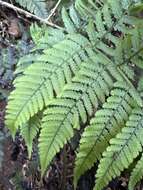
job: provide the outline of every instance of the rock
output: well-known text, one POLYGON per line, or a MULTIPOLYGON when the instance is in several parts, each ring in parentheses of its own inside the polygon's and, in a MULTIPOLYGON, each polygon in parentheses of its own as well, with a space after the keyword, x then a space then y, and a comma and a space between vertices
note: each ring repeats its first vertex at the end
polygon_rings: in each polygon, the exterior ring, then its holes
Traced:
POLYGON ((19 24, 19 19, 15 18, 11 18, 10 21, 10 23, 8 29, 8 33, 15 38, 20 38, 22 35, 19 24))

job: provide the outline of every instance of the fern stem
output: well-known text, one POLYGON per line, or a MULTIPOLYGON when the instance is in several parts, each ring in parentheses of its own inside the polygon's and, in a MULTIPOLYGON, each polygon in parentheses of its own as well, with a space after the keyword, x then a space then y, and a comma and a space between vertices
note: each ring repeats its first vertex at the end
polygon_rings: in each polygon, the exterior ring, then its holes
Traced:
POLYGON ((129 61, 134 57, 140 53, 142 50, 143 52, 143 47, 141 48, 133 54, 128 58, 129 61))
POLYGON ((53 9, 52 9, 50 14, 47 19, 44 19, 48 21, 49 21, 54 14, 62 0, 58 0, 58 1, 53 9))

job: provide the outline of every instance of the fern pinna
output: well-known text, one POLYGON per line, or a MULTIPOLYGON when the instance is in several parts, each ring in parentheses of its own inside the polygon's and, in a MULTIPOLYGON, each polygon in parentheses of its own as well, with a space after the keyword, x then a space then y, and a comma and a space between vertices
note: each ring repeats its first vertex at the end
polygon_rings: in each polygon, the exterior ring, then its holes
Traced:
POLYGON ((38 16, 42 18, 47 18, 48 13, 46 7, 46 1, 44 0, 29 0, 31 1, 27 0, 15 0, 16 4, 17 3, 24 8, 25 8, 32 13, 33 13, 38 16))
MULTIPOLYGON (((142 150, 142 122, 143 118, 142 111, 142 92, 136 88, 141 82, 142 71, 143 45, 142 46, 143 26, 142 19, 135 13, 136 7, 142 7, 141 1, 127 0, 104 0, 90 1, 76 0, 75 4, 68 9, 62 8, 62 17, 65 29, 63 31, 49 28, 43 33, 40 29, 36 28, 37 32, 32 32, 37 47, 30 55, 20 60, 16 72, 17 76, 13 83, 15 88, 9 97, 7 108, 6 120, 6 124, 13 136, 19 130, 25 140, 30 156, 32 151, 32 142, 39 132, 39 151, 41 170, 42 176, 56 154, 70 140, 83 124, 88 125, 81 136, 80 144, 76 155, 74 174, 74 185, 76 186, 80 177, 98 161, 100 161, 99 167, 97 171, 94 190, 101 190, 114 178, 119 175, 123 170, 129 166, 142 150), (37 36, 42 32, 42 38, 37 36), (134 151, 132 146, 137 146, 134 151), (26 66, 23 65, 25 60, 26 66), (138 67, 140 71, 138 74, 138 67)), ((142 161, 142 157, 133 170, 129 184, 129 188, 133 189, 136 184, 142 177, 139 173, 142 161)))

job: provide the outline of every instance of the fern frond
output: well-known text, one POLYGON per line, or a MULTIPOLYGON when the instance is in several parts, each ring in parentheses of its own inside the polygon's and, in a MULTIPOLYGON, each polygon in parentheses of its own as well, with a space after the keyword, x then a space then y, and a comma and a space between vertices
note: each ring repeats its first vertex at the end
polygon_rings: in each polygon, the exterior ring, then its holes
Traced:
MULTIPOLYGON (((7 107, 6 124, 14 136, 19 127, 28 148, 29 155, 31 155, 32 149, 32 143, 40 127, 39 147, 39 151, 42 176, 56 154, 73 136, 75 131, 79 129, 81 124, 86 125, 92 117, 89 127, 85 129, 80 142, 79 152, 76 159, 75 177, 74 182, 76 187, 79 177, 88 169, 90 169, 97 160, 101 160, 97 173, 97 182, 94 190, 100 190, 106 186, 111 179, 119 175, 138 155, 142 148, 143 142, 142 138, 143 132, 143 114, 142 112, 143 102, 138 91, 135 87, 139 78, 136 72, 136 66, 142 68, 143 52, 142 38, 143 34, 142 20, 137 16, 132 15, 130 7, 141 0, 76 0, 75 5, 68 9, 63 8, 62 13, 63 23, 67 29, 63 31, 50 28, 32 28, 33 39, 36 46, 31 52, 31 56, 25 58, 18 64, 18 68, 16 72, 18 76, 14 81, 14 89, 9 98, 9 102, 7 107), (34 119, 40 111, 44 112, 42 123, 34 119), (96 112, 97 108, 103 104, 102 108, 96 112), (131 148, 135 145, 135 149, 131 148)), ((133 171, 132 176, 137 175, 140 162, 133 171)), ((131 186, 135 184, 138 179, 138 175, 132 182, 131 186)), ((32 6, 34 12, 33 5, 30 3, 25 7, 32 6)), ((20 3, 28 2, 26 0, 20 3)))
POLYGON ((143 175, 143 154, 140 159, 137 163, 135 167, 131 173, 131 176, 129 180, 129 185, 128 186, 129 190, 134 190, 135 187, 138 182, 142 179, 143 175))
POLYGON ((83 18, 83 19, 94 18, 95 18, 95 14, 99 8, 100 7, 102 7, 104 3, 104 0, 96 0, 98 1, 90 0, 85 0, 87 1, 83 0, 76 0, 75 5, 75 6, 77 10, 83 18))
POLYGON ((46 3, 45 0, 30 0, 32 1, 26 0, 14 0, 21 5, 21 6, 25 8, 32 13, 33 13, 38 16, 42 18, 47 18, 48 14, 46 7, 46 3))
MULTIPOLYGON (((106 40, 108 36, 107 33, 111 35, 111 31, 114 31, 123 32, 123 34, 128 33, 129 25, 131 26, 132 25, 138 22, 142 23, 141 22, 141 20, 136 18, 129 15, 128 11, 128 7, 129 7, 134 4, 134 1, 132 0, 125 2, 128 4, 125 6, 124 2, 120 0, 114 1, 115 0, 111 0, 99 1, 95 1, 93 4, 93 1, 89 1, 77 0, 75 4, 75 6, 81 15, 85 18, 88 16, 89 18, 90 16, 93 21, 95 26, 95 33, 98 39, 99 38, 102 36, 106 38, 106 40), (103 34, 105 35, 107 36, 103 36, 103 34)), ((112 33, 113 37, 115 34, 112 33)))
MULTIPOLYGON (((42 49, 42 50, 53 47, 53 45, 57 44, 58 43, 63 40, 64 40, 65 36, 64 32, 62 30, 53 28, 52 27, 48 27, 44 25, 39 27, 37 24, 33 24, 30 28, 30 30, 31 36, 36 46, 34 49, 34 51, 38 49, 38 50, 42 49)), ((33 53, 33 50, 32 51, 33 53)))
MULTIPOLYGON (((54 94, 58 94, 62 91, 65 84, 70 82, 72 77, 76 74, 77 70, 79 70, 81 63, 89 58, 94 54, 100 53, 113 57, 119 44, 119 40, 116 36, 109 34, 113 29, 121 31, 124 34, 128 33, 132 23, 135 27, 138 20, 131 17, 126 18, 127 14, 123 7, 120 7, 120 1, 118 0, 117 3, 119 7, 118 13, 115 14, 115 7, 110 5, 115 1, 111 0, 109 2, 110 8, 108 8, 112 10, 110 16, 114 15, 116 19, 112 19, 113 25, 109 27, 104 27, 104 21, 106 24, 106 20, 102 20, 102 11, 105 9, 102 9, 97 12, 97 16, 102 22, 101 24, 97 22, 96 26, 98 34, 96 43, 91 43, 83 36, 79 34, 68 35, 65 39, 57 44, 53 48, 46 50, 44 56, 43 54, 36 64, 35 63, 29 67, 27 69, 22 77, 16 79, 14 83, 16 88, 13 92, 9 98, 9 104, 7 108, 7 120, 6 124, 12 131, 27 121, 35 114, 40 110, 41 110, 47 105, 50 98, 53 98, 54 94), (29 81, 29 88, 24 88, 24 91, 22 86, 26 86, 29 81), (122 13, 120 15, 119 9, 122 13), (22 98, 25 101, 21 101, 22 98), (109 39, 109 44, 107 43, 109 39), (113 46, 111 46, 111 41, 113 46)), ((107 5, 105 3, 103 7, 107 5)), ((118 72, 115 74, 118 75, 118 72)))
POLYGON ((22 74, 29 66, 35 62, 35 60, 38 60, 40 55, 41 54, 35 53, 32 53, 28 54, 24 56, 21 58, 20 59, 18 63, 17 62, 17 67, 15 72, 14 73, 15 75, 20 74, 22 74))
POLYGON ((43 52, 44 49, 52 48, 54 45, 64 40, 66 35, 65 35, 63 31, 58 29, 54 29, 50 27, 43 26, 39 27, 37 24, 33 24, 30 28, 31 37, 32 37, 34 44, 35 45, 31 51, 30 54, 26 55, 21 58, 17 64, 17 68, 16 69, 15 74, 23 73, 23 72, 27 67, 36 62, 38 62, 39 58, 43 52))
POLYGON ((73 5, 69 8, 69 14, 67 11, 63 6, 62 11, 62 19, 67 32, 69 33, 73 33, 77 32, 77 31, 81 26, 81 22, 80 18, 75 9, 73 5))
POLYGON ((78 76, 75 77, 72 81, 72 83, 65 86, 64 90, 59 97, 58 97, 49 104, 47 109, 45 112, 41 129, 39 148, 41 160, 41 168, 43 173, 54 156, 73 135, 73 130, 75 122, 74 123, 75 114, 80 119, 76 119, 84 123, 86 123, 88 116, 91 116, 98 105, 98 101, 104 102, 106 94, 108 96, 111 89, 113 85, 113 80, 109 73, 108 68, 108 64, 105 66, 100 65, 96 60, 97 55, 96 57, 83 64, 78 76))
POLYGON ((82 61, 87 59, 93 54, 93 50, 89 47, 90 45, 89 41, 84 37, 78 34, 74 35, 68 35, 66 39, 53 46, 53 48, 46 50, 44 55, 42 55, 38 63, 33 64, 24 71, 24 76, 17 77, 14 83, 16 89, 12 92, 9 98, 9 103, 7 107, 7 121, 6 123, 13 132, 13 127, 17 127, 28 121, 30 117, 31 117, 39 111, 43 109, 48 103, 50 99, 54 97, 54 93, 59 94, 64 86, 66 82, 70 82, 73 74, 74 74, 79 70, 79 66, 82 61))
POLYGON ((30 159, 31 157, 32 149, 33 141, 37 134, 40 128, 41 123, 39 118, 37 115, 35 116, 29 120, 29 122, 25 124, 22 127, 21 125, 20 132, 20 133, 24 139, 28 150, 28 155, 30 159))
POLYGON ((99 167, 97 171, 96 178, 97 178, 95 188, 93 189, 98 190, 102 190, 109 182, 110 181, 117 176, 119 176, 121 172, 122 171, 129 166, 138 155, 142 150, 143 141, 142 137, 143 133, 143 114, 142 109, 138 108, 136 110, 135 108, 129 118, 129 121, 127 121, 126 126, 127 127, 123 128, 122 132, 118 134, 117 135, 116 137, 110 140, 110 144, 111 144, 103 154, 103 157, 100 162, 99 167))
POLYGON ((143 48, 141 43, 142 35, 143 37, 143 32, 142 27, 140 28, 139 26, 137 31, 136 29, 132 30, 131 35, 131 39, 130 39, 132 44, 132 48, 134 52, 134 54, 135 54, 137 55, 132 57, 130 54, 129 55, 132 59, 132 63, 141 69, 143 68, 142 64, 143 54, 143 48))
POLYGON ((114 84, 114 88, 116 88, 111 91, 111 95, 107 100, 107 102, 103 104, 103 108, 96 112, 95 116, 94 117, 91 121, 89 127, 87 127, 82 135, 80 142, 79 152, 77 153, 75 166, 76 165, 74 173, 75 173, 75 181, 74 183, 76 187, 76 185, 79 178, 84 172, 92 167, 97 160, 100 160, 102 152, 105 151, 105 150, 108 145, 108 141, 117 134, 121 130, 128 118, 128 117, 132 110, 132 103, 133 99, 129 93, 130 89, 130 87, 125 83, 118 82, 114 84))

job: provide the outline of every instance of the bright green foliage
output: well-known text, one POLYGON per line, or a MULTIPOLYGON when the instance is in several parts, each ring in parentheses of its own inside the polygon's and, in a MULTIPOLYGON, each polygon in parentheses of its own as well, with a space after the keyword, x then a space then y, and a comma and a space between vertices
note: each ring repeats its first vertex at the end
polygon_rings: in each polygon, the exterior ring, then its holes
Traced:
POLYGON ((110 140, 110 145, 103 154, 103 158, 101 159, 99 167, 97 171, 96 178, 96 184, 94 189, 96 190, 100 190, 107 185, 110 180, 115 177, 120 175, 121 171, 125 170, 124 169, 129 167, 129 166, 133 161, 133 159, 137 157, 140 151, 141 152, 142 151, 143 139, 142 137, 143 133, 143 113, 142 109, 138 108, 139 109, 134 109, 127 122, 125 128, 123 128, 122 132, 118 134, 117 135, 116 137, 110 140))
POLYGON ((71 82, 72 74, 77 72, 79 65, 82 61, 82 59, 87 59, 88 55, 90 57, 93 53, 92 49, 88 47, 89 43, 89 42, 86 38, 82 36, 77 34, 68 35, 66 39, 59 43, 53 46, 53 48, 46 50, 44 55, 42 55, 38 62, 31 65, 25 71, 23 76, 17 77, 14 83, 16 90, 14 90, 9 98, 9 100, 7 120, 7 124, 14 133, 13 127, 17 128, 18 126, 23 124, 28 121, 30 117, 31 117, 39 111, 43 109, 49 102, 50 99, 54 97, 54 93, 59 94, 62 90, 66 82, 71 82), (84 47, 88 46, 84 51, 83 48, 84 47), (14 101, 16 97, 16 102, 14 101), (21 97, 23 100, 21 102, 21 97), (29 87, 26 85, 29 84, 29 87), (23 99, 22 97, 23 93, 23 99))
POLYGON ((34 117, 30 119, 28 123, 27 123, 22 126, 21 125, 21 130, 20 132, 25 141, 26 145, 28 149, 28 154, 30 159, 31 157, 32 149, 33 141, 39 131, 40 127, 40 120, 38 116, 34 116, 34 117))
POLYGON ((42 18, 47 18, 48 13, 47 12, 46 8, 46 4, 45 0, 29 0, 31 1, 27 0, 14 0, 21 5, 21 6, 25 8, 32 13, 33 13, 38 16, 42 18))
POLYGON ((103 105, 103 108, 96 112, 95 117, 91 120, 90 125, 91 126, 87 127, 82 135, 80 143, 79 153, 77 154, 75 172, 75 184, 76 184, 79 178, 86 170, 90 169, 97 160, 100 160, 102 152, 105 151, 105 150, 108 145, 108 141, 116 134, 120 131, 125 124, 125 123, 128 119, 128 117, 132 110, 132 106, 131 104, 133 100, 133 96, 132 98, 130 94, 130 89, 127 85, 127 84, 122 82, 118 82, 114 84, 114 89, 111 91, 111 95, 103 105))
POLYGON ((142 179, 143 175, 143 154, 140 159, 137 163, 131 174, 131 177, 130 178, 128 188, 129 186, 129 190, 134 190, 134 188, 137 183, 138 182, 142 179))
POLYGON ((143 104, 140 94, 142 91, 141 84, 143 52, 143 46, 142 42, 143 32, 143 26, 142 19, 137 16, 133 16, 131 10, 127 9, 136 5, 134 0, 86 0, 76 0, 75 4, 68 9, 62 8, 62 18, 65 31, 45 27, 44 32, 40 27, 36 26, 31 29, 36 47, 34 49, 31 54, 21 60, 15 73, 19 73, 13 83, 15 88, 9 97, 6 118, 6 124, 14 136, 19 127, 28 147, 29 153, 31 155, 32 142, 36 135, 39 128, 41 129, 39 133, 39 151, 41 170, 42 176, 56 154, 74 135, 81 125, 89 123, 82 134, 75 164, 75 175, 74 184, 76 186, 81 175, 93 166, 96 162, 101 160, 97 174, 95 190, 101 190, 115 177, 129 165, 142 149, 141 145, 142 143, 141 138, 137 139, 137 135, 141 137, 143 116, 141 111, 143 104), (40 111, 43 113, 40 126, 35 123, 35 116, 40 111), (138 68, 140 68, 140 74, 136 73, 138 68), (135 150, 130 149, 132 146, 136 146, 135 150), (109 147, 109 140, 111 144, 109 147))
POLYGON ((94 111, 98 106, 98 101, 105 102, 105 96, 108 96, 111 89, 113 85, 113 81, 109 74, 110 66, 108 69, 108 65, 99 65, 96 59, 99 56, 97 55, 90 60, 84 63, 82 63, 82 67, 77 77, 73 78, 72 83, 65 86, 64 90, 59 97, 51 101, 46 110, 44 114, 42 127, 41 131, 39 149, 40 149, 41 161, 42 170, 43 172, 52 159, 54 154, 56 154, 73 135, 74 115, 76 115, 81 122, 84 123, 87 121, 88 117, 92 115, 94 111))
POLYGON ((95 18, 95 13, 99 8, 100 6, 101 8, 106 0, 96 0, 98 1, 90 0, 76 0, 75 5, 75 6, 78 11, 83 17, 83 19, 85 19, 89 17, 91 17, 95 18))
POLYGON ((69 15, 68 13, 64 7, 63 6, 62 13, 62 19, 64 23, 66 29, 68 33, 74 33, 76 32, 79 27, 80 29, 81 24, 80 26, 80 19, 77 14, 73 6, 71 6, 69 11, 69 15))
POLYGON ((37 60, 37 62, 39 58, 43 52, 44 49, 52 48, 55 44, 63 40, 64 40, 65 36, 64 32, 62 30, 54 29, 53 28, 44 26, 40 27, 36 24, 33 24, 30 28, 31 36, 35 45, 35 47, 31 50, 30 54, 29 54, 25 56, 20 59, 17 65, 17 68, 15 74, 22 73, 26 68, 37 60))
POLYGON ((43 26, 41 27, 36 24, 33 24, 30 28, 30 32, 33 40, 36 46, 35 47, 33 51, 32 49, 32 52, 38 49, 39 50, 43 50, 49 48, 50 48, 57 43, 63 40, 65 36, 64 32, 61 30, 56 29, 54 28, 43 26))
MULTIPOLYGON (((98 31, 93 33, 97 33, 100 34, 96 36, 97 40, 94 44, 90 43, 87 38, 79 34, 72 34, 68 35, 61 41, 55 45, 51 48, 45 51, 43 55, 39 58, 35 64, 28 67, 23 76, 16 79, 14 83, 16 89, 11 95, 9 99, 8 111, 7 120, 7 124, 12 131, 14 131, 13 129, 14 125, 16 128, 26 122, 26 121, 40 110, 42 110, 48 103, 49 99, 53 98, 53 90, 57 94, 61 92, 65 84, 71 81, 72 76, 79 70, 79 66, 81 62, 89 58, 95 53, 101 51, 110 56, 113 56, 115 52, 114 48, 109 47, 107 43, 103 43, 103 40, 109 40, 111 47, 111 42, 115 47, 119 47, 119 40, 114 36, 108 33, 114 28, 111 24, 109 27, 109 22, 107 19, 107 32, 101 23, 96 22, 96 27, 98 31), (30 89, 26 87, 28 81, 30 85, 30 89), (17 97, 16 102, 13 100, 13 97, 17 97), (22 92, 24 101, 21 101, 22 96, 22 92), (23 91, 23 85, 25 88, 23 91), (17 106, 15 108, 15 102, 17 106), (96 49, 93 48, 96 47, 96 49)), ((124 24, 130 24, 131 20, 134 23, 136 19, 125 16, 125 18, 120 14, 114 16, 119 17, 119 21, 114 21, 113 19, 115 29, 121 30, 123 26, 125 34, 130 32, 128 27, 124 24)), ((98 19, 102 12, 99 10, 97 14, 98 14, 98 19)), ((116 7, 112 6, 113 10, 112 11, 114 15, 114 8, 116 7)), ((109 1, 111 5, 112 5, 112 1, 109 1)), ((104 12, 104 6, 102 11, 104 12)), ((117 57, 119 57, 120 51, 117 57)), ((120 6, 119 10, 122 8, 120 6)), ((138 19, 136 22, 138 23, 138 19)))

